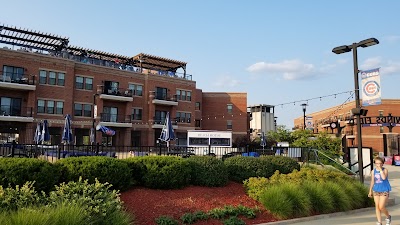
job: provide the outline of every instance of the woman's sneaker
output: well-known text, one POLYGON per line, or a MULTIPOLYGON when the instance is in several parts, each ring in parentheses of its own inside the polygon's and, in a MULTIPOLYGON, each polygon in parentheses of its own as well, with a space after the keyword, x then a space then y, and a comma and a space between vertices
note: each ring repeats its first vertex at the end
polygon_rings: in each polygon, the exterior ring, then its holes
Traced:
POLYGON ((391 223, 391 215, 389 215, 389 217, 385 219, 386 223, 386 225, 390 225, 391 223))
POLYGON ((382 223, 378 222, 377 221, 376 225, 382 225, 382 223))

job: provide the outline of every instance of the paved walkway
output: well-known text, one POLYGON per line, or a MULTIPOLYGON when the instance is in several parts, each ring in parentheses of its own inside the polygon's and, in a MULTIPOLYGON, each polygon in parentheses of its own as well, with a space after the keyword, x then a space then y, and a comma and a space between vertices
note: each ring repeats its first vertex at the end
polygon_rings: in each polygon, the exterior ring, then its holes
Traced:
MULTIPOLYGON (((327 225, 361 225, 368 224, 375 225, 376 223, 375 208, 367 208, 346 212, 336 213, 311 217, 301 218, 290 220, 269 223, 259 224, 262 225, 283 225, 287 224, 304 225, 320 225, 321 223, 327 225)), ((392 216, 392 225, 400 224, 400 207, 397 205, 400 204, 400 166, 384 165, 389 171, 389 180, 392 186, 392 190, 390 198, 394 198, 395 205, 388 207, 389 212, 392 216)), ((369 188, 370 176, 365 178, 365 182, 369 188)), ((383 222, 385 217, 382 213, 383 222)))

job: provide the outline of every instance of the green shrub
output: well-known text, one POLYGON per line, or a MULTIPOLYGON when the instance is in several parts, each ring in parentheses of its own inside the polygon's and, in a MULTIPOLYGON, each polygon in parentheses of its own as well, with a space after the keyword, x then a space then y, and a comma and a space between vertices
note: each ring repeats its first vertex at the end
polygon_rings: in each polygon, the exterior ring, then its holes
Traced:
POLYGON ((268 187, 269 182, 268 178, 262 177, 250 177, 250 178, 244 181, 244 186, 246 190, 246 193, 252 198, 258 201, 260 198, 261 193, 268 187))
POLYGON ((21 209, 17 211, 11 212, 5 213, 7 212, 0 213, 0 224, 5 225, 57 225, 73 225, 92 224, 86 214, 85 210, 81 206, 77 205, 61 205, 63 204, 52 207, 47 207, 43 206, 35 208, 35 207, 21 209))
POLYGON ((88 179, 90 183, 94 183, 96 178, 102 183, 108 183, 113 185, 113 188, 120 190, 123 190, 130 186, 132 176, 129 169, 128 164, 124 161, 113 158, 108 157, 96 156, 91 156, 89 157, 72 157, 60 160, 56 162, 56 165, 60 166, 63 176, 62 182, 77 181, 81 177, 84 179, 88 179))
POLYGON ((15 210, 34 206, 38 205, 42 202, 43 198, 34 190, 33 183, 28 181, 21 187, 17 184, 15 188, 9 187, 4 189, 1 185, 0 188, 0 211, 11 211, 15 210))
POLYGON ((295 217, 305 216, 309 216, 311 213, 311 202, 306 193, 300 186, 299 184, 292 184, 288 183, 286 184, 274 185, 268 188, 261 194, 260 198, 260 202, 272 213, 279 218, 284 219, 295 217))
POLYGON ((262 156, 261 159, 264 160, 270 161, 273 165, 273 171, 279 170, 278 171, 282 174, 288 174, 292 172, 294 170, 300 170, 300 166, 298 162, 295 160, 291 158, 283 156, 262 156))
POLYGON ((58 184, 60 177, 61 173, 57 166, 54 165, 49 162, 42 160, 30 158, 0 158, 0 185, 7 187, 10 185, 13 187, 17 185, 23 186, 27 181, 35 181, 34 186, 37 191, 43 191, 47 192, 53 189, 54 185, 58 184))
POLYGON ((130 158, 124 159, 121 161, 125 161, 130 169, 131 179, 131 184, 132 186, 137 185, 142 185, 142 178, 146 172, 146 168, 144 164, 139 160, 141 158, 139 157, 132 157, 130 158))
POLYGON ((354 181, 353 185, 356 190, 363 196, 362 201, 362 207, 370 207, 374 206, 374 199, 368 197, 369 189, 369 188, 362 183, 358 181, 354 181))
POLYGON ((335 182, 329 181, 331 182, 322 183, 322 188, 327 190, 331 196, 332 196, 334 209, 336 209, 336 211, 347 211, 352 209, 351 200, 351 199, 342 186, 335 182))
POLYGON ((223 221, 223 225, 245 225, 246 223, 242 220, 234 216, 230 217, 230 218, 223 221))
POLYGON ((321 214, 334 212, 335 210, 333 203, 334 200, 327 190, 323 188, 321 184, 314 181, 305 181, 301 187, 305 192, 310 200, 312 207, 312 211, 315 213, 323 213, 321 214))
POLYGON ((208 215, 205 212, 201 211, 197 211, 194 213, 186 213, 180 218, 184 224, 192 224, 196 222, 197 221, 202 220, 206 220, 208 219, 208 215))
POLYGON ((137 160, 138 162, 143 164, 145 168, 145 172, 140 182, 146 187, 152 188, 163 189, 171 189, 182 188, 189 185, 190 179, 191 169, 189 165, 189 162, 184 159, 179 157, 167 156, 146 156, 144 157, 138 157, 137 160))
POLYGON ((273 173, 273 166, 271 162, 267 160, 261 160, 260 158, 250 157, 237 156, 233 157, 227 158, 224 162, 227 167, 229 175, 229 179, 238 182, 242 182, 246 179, 253 177, 270 177, 273 173))
POLYGON ((211 210, 207 213, 209 217, 216 219, 221 219, 225 218, 229 216, 235 216, 235 217, 240 215, 244 216, 248 218, 255 218, 257 210, 259 209, 254 209, 240 205, 236 206, 227 205, 222 208, 215 208, 211 210))
POLYGON ((360 182, 355 181, 342 181, 338 183, 344 190, 348 196, 349 197, 352 208, 353 209, 357 209, 361 208, 365 206, 365 199, 368 199, 368 195, 369 194, 365 195, 365 191, 360 191, 356 186, 356 184, 360 182))
POLYGON ((191 168, 191 184, 201 186, 217 187, 226 185, 228 181, 228 174, 227 169, 224 163, 220 160, 210 156, 193 156, 186 159, 190 164, 191 168))
POLYGON ((96 179, 94 184, 90 184, 87 179, 83 181, 81 177, 77 182, 72 181, 67 184, 63 183, 56 187, 56 190, 49 193, 48 200, 48 206, 56 206, 63 203, 74 205, 81 205, 88 214, 91 220, 99 224, 110 224, 108 220, 113 216, 115 216, 114 212, 121 212, 122 208, 122 203, 119 197, 119 192, 115 190, 111 191, 110 189, 111 185, 106 183, 102 184, 96 179))
POLYGON ((168 216, 161 216, 157 218, 156 219, 155 221, 157 225, 177 225, 179 224, 178 221, 168 216))

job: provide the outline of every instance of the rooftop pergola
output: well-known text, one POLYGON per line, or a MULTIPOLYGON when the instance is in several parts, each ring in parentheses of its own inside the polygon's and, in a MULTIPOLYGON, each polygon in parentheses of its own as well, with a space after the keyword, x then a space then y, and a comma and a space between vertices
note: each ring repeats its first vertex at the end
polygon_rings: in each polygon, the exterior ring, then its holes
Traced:
POLYGON ((68 46, 69 40, 67 37, 63 37, 56 35, 41 32, 25 29, 4 25, 0 25, 0 43, 8 44, 18 46, 24 47, 41 50, 52 51, 60 51, 64 49, 68 46))
POLYGON ((162 71, 168 71, 175 72, 180 68, 182 68, 184 72, 184 76, 186 76, 186 62, 179 61, 152 55, 141 53, 133 57, 130 57, 106 52, 90 49, 74 46, 69 46, 69 38, 51 34, 26 29, 3 25, 0 25, 0 43, 23 47, 31 49, 43 50, 51 52, 68 52, 69 54, 101 60, 111 61, 116 63, 128 65, 146 69, 162 71))

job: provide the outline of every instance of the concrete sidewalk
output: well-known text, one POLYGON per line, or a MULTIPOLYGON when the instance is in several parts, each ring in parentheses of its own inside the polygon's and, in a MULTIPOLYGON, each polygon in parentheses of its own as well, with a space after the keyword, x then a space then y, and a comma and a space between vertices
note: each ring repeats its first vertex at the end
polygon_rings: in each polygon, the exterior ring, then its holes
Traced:
MULTIPOLYGON (((260 225, 283 225, 287 224, 306 225, 319 225, 322 223, 328 225, 349 225, 347 224, 358 225, 369 224, 374 225, 376 224, 375 207, 370 207, 372 208, 368 208, 344 212, 307 217, 275 222, 259 224, 260 225)), ((400 198, 400 166, 384 165, 389 171, 389 180, 391 184, 392 188, 392 192, 390 193, 391 203, 396 205, 389 206, 388 208, 389 212, 392 216, 392 225, 398 224, 400 225, 400 207, 396 204, 399 204, 400 198)), ((370 180, 370 176, 365 177, 365 183, 369 186, 370 180)), ((383 222, 386 216, 382 215, 383 222)))

